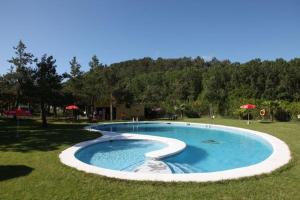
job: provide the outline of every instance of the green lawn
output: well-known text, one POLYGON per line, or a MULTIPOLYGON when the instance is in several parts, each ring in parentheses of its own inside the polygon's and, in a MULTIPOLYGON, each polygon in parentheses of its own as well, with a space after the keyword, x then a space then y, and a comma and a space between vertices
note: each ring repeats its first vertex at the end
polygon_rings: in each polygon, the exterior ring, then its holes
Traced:
POLYGON ((300 122, 289 122, 283 123, 277 122, 268 124, 264 124, 256 122, 247 126, 245 121, 229 119, 217 119, 213 120, 206 118, 200 119, 188 119, 185 121, 211 123, 228 125, 252 129, 265 132, 273 135, 285 141, 289 146, 292 152, 293 160, 286 166, 276 171, 272 174, 238 180, 218 182, 216 183, 177 183, 143 182, 118 180, 85 173, 63 165, 60 162, 58 156, 61 151, 76 143, 98 137, 97 133, 93 133, 82 130, 85 124, 81 123, 75 124, 59 122, 50 124, 49 128, 45 129, 40 128, 40 124, 36 121, 30 120, 22 121, 18 131, 20 136, 16 139, 16 122, 0 119, 0 199, 83 199, 185 199, 300 199, 300 165, 299 161, 300 153, 300 122))

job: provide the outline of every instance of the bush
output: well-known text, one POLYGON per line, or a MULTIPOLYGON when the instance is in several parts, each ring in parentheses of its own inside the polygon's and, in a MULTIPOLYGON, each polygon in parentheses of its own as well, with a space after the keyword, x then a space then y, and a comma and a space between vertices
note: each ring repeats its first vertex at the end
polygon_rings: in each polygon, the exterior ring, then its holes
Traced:
POLYGON ((284 122, 292 120, 291 119, 291 113, 288 111, 281 108, 278 108, 275 113, 275 115, 274 115, 276 120, 279 121, 284 121, 284 122))
POLYGON ((189 118, 197 118, 202 117, 199 115, 201 114, 195 111, 189 110, 187 110, 187 112, 186 110, 184 114, 189 118))
MULTIPOLYGON (((248 112, 245 112, 241 114, 241 119, 246 120, 248 120, 248 112)), ((249 120, 252 120, 253 118, 253 117, 252 113, 249 113, 249 120)))
POLYGON ((249 120, 251 120, 255 117, 253 117, 253 113, 251 111, 244 109, 239 108, 237 109, 233 112, 234 116, 238 116, 240 118, 238 119, 248 120, 248 111, 249 113, 249 120))
POLYGON ((239 109, 235 109, 232 113, 232 117, 235 118, 241 119, 241 113, 243 112, 242 109, 238 108, 239 109))
POLYGON ((286 108, 288 109, 286 110, 289 110, 292 116, 297 118, 297 115, 300 114, 300 102, 291 102, 293 103, 289 103, 286 108))

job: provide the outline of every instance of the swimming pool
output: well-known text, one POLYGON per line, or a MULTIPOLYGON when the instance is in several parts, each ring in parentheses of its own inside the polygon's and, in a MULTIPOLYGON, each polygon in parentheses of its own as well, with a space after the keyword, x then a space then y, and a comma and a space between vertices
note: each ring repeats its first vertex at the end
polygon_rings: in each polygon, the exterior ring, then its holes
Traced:
MULTIPOLYGON (((76 165, 86 166, 84 168, 78 167, 78 169, 91 172, 104 175, 112 177, 123 178, 127 179, 131 173, 131 179, 140 180, 183 181, 209 181, 236 178, 260 174, 270 172, 288 162, 290 158, 290 153, 287 145, 278 139, 270 135, 245 129, 215 125, 206 124, 171 122, 142 122, 138 123, 119 123, 95 125, 89 128, 89 130, 102 132, 104 136, 84 144, 78 145, 76 149, 69 155, 76 161, 76 165), (87 166, 90 170, 85 170, 87 166)), ((62 163, 70 165, 69 161, 65 163, 61 156, 62 163)))

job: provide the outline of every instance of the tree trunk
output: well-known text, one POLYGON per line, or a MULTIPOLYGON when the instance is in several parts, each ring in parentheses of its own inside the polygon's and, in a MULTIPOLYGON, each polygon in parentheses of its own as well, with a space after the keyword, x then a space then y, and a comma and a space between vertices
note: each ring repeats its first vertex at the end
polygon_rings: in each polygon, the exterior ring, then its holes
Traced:
POLYGON ((92 116, 91 119, 92 120, 94 116, 95 107, 94 98, 95 97, 92 97, 91 106, 89 117, 92 116))
POLYGON ((269 104, 269 115, 271 119, 272 123, 273 121, 273 110, 269 104))
POLYGON ((72 110, 73 114, 73 119, 74 121, 77 120, 76 111, 77 110, 72 110))
POLYGON ((19 102, 19 95, 17 93, 16 103, 15 104, 15 108, 18 108, 20 103, 19 102))
MULTIPOLYGON (((21 96, 20 92, 21 94, 20 89, 20 85, 17 89, 17 93, 16 98, 15 108, 18 108, 20 103, 20 96, 21 96)), ((19 80, 18 81, 19 83, 19 80)))
POLYGON ((50 110, 51 106, 49 105, 47 105, 47 114, 50 114, 51 110, 50 112, 51 108, 50 110))
POLYGON ((41 100, 41 115, 42 123, 42 127, 47 127, 47 123, 46 114, 45 105, 43 100, 41 100))
POLYGON ((274 119, 274 114, 272 109, 271 114, 271 120, 273 123, 274 119))
POLYGON ((113 118, 113 108, 112 99, 113 97, 111 93, 110 102, 110 119, 112 122, 113 118))
POLYGON ((57 118, 57 108, 54 104, 53 109, 54 117, 57 118))

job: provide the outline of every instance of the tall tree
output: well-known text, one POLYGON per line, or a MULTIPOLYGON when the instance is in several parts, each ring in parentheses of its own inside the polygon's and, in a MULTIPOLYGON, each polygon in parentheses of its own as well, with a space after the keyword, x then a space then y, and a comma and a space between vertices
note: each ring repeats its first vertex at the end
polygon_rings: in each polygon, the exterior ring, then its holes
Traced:
POLYGON ((52 96, 60 89, 61 89, 61 83, 62 77, 56 73, 56 66, 55 64, 56 60, 54 60, 52 56, 47 57, 45 54, 37 64, 37 68, 35 72, 35 79, 37 95, 39 98, 41 110, 42 126, 45 127, 47 126, 46 109, 46 103, 49 103, 52 96))
POLYGON ((83 96, 82 92, 83 88, 83 74, 84 74, 81 70, 81 66, 78 62, 76 57, 73 57, 69 63, 70 63, 70 74, 66 74, 65 76, 70 79, 69 80, 66 85, 66 91, 72 94, 74 98, 74 103, 82 103, 83 96))
POLYGON ((106 91, 110 104, 110 120, 113 120, 113 104, 115 100, 114 96, 113 95, 119 80, 117 75, 113 68, 107 68, 104 72, 104 79, 106 87, 106 91))
POLYGON ((104 67, 102 63, 101 64, 97 56, 95 55, 94 55, 89 63, 90 69, 90 71, 93 71, 97 69, 102 68, 104 67))
POLYGON ((83 79, 83 92, 85 97, 86 103, 89 106, 88 113, 94 113, 95 106, 95 102, 100 100, 103 96, 104 91, 103 76, 103 70, 104 66, 100 63, 99 59, 94 55, 89 63, 90 69, 89 71, 84 74, 83 79))
POLYGON ((83 74, 81 70, 80 71, 81 66, 78 62, 76 57, 73 57, 70 62, 71 70, 70 74, 72 78, 75 78, 81 76, 83 74))
POLYGON ((31 65, 32 63, 37 61, 34 58, 33 54, 26 52, 26 45, 20 40, 17 46, 12 48, 15 50, 15 57, 12 57, 8 62, 12 64, 11 68, 13 73, 15 73, 14 77, 16 78, 15 84, 16 100, 15 106, 18 107, 23 96, 24 97, 29 96, 32 91, 33 82, 32 79, 33 71, 31 65))

